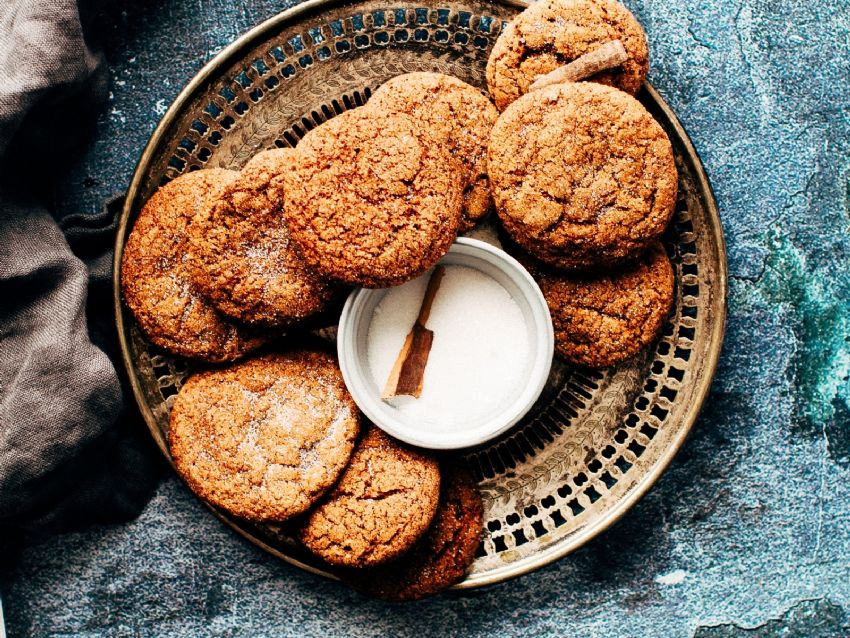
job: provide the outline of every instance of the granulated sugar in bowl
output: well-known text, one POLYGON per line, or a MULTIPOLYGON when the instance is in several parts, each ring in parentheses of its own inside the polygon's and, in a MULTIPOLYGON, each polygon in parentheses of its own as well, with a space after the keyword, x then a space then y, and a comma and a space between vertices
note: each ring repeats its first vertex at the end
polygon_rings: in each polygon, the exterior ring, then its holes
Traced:
POLYGON ((460 238, 440 263, 445 269, 424 327, 433 333, 419 397, 397 396, 384 400, 380 397, 419 312, 431 272, 394 289, 356 289, 347 300, 339 323, 338 344, 340 363, 345 381, 360 409, 377 425, 390 434, 413 445, 437 449, 451 449, 477 445, 506 431, 530 409, 542 390, 550 370, 554 344, 552 324, 546 304, 536 283, 518 262, 499 249, 479 240, 460 238))

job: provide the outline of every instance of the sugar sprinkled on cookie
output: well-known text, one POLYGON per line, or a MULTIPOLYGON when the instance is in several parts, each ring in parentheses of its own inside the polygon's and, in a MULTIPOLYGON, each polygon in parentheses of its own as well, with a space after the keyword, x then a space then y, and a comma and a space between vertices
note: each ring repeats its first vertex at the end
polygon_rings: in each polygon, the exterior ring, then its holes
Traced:
POLYGON ((218 193, 209 206, 201 210, 189 230, 193 281, 200 291, 224 314, 245 322, 276 326, 303 319, 323 309, 331 294, 332 287, 308 268, 291 239, 283 215, 285 192, 283 183, 286 174, 294 169, 296 153, 293 149, 274 149, 258 153, 249 161, 238 176, 218 193))
POLYGON ((306 350, 259 356, 226 368, 198 373, 190 377, 180 390, 171 413, 169 436, 170 451, 176 468, 187 483, 200 497, 238 517, 256 521, 281 521, 303 512, 331 487, 349 460, 359 428, 359 416, 356 406, 347 391, 335 359, 325 352, 306 350))
POLYGON ((231 361, 260 346, 265 340, 256 332, 224 317, 202 296, 191 280, 188 256, 188 236, 194 217, 199 210, 210 205, 218 192, 232 182, 239 173, 222 169, 205 169, 184 174, 158 189, 141 209, 126 243, 122 259, 121 282, 124 299, 146 336, 156 345, 181 356, 213 362, 231 361))

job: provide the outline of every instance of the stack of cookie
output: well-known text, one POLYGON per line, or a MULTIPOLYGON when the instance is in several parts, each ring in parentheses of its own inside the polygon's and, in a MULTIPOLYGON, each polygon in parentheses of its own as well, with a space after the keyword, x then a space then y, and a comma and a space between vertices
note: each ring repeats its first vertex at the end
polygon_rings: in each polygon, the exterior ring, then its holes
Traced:
POLYGON ((125 246, 121 274, 124 299, 150 341, 168 351, 188 358, 215 363, 232 361, 263 345, 280 332, 273 329, 300 321, 322 310, 331 298, 335 286, 311 272, 294 247, 281 217, 284 202, 282 176, 291 169, 294 152, 288 148, 258 153, 240 172, 221 169, 206 169, 184 174, 157 190, 141 210, 125 246))
POLYGON ((540 0, 519 15, 502 33, 494 47, 487 66, 488 89, 502 113, 492 131, 489 146, 489 176, 498 216, 518 256, 541 286, 553 319, 557 353, 572 363, 592 367, 612 366, 635 355, 656 338, 673 304, 674 273, 659 239, 673 214, 678 180, 672 147, 662 128, 635 98, 649 67, 646 37, 634 16, 615 0, 540 0), (583 82, 558 84, 530 92, 535 79, 616 39, 626 51, 626 61, 583 82))
POLYGON ((478 88, 438 73, 409 73, 386 82, 365 106, 343 113, 309 132, 294 149, 275 149, 258 153, 239 171, 207 169, 184 174, 159 189, 142 208, 124 250, 121 274, 124 298, 150 342, 172 353, 211 364, 232 364, 193 374, 183 386, 172 408, 169 439, 174 466, 198 496, 236 517, 257 522, 291 521, 298 540, 359 590, 394 601, 431 595, 462 578, 472 561, 482 532, 482 507, 477 488, 460 469, 441 470, 436 458, 398 443, 371 425, 360 432, 361 417, 346 388, 334 357, 320 348, 285 343, 271 352, 232 363, 326 312, 346 286, 386 287, 404 283, 426 272, 445 254, 459 232, 471 230, 494 206, 512 248, 541 285, 555 325, 557 353, 573 363, 595 367, 611 365, 634 355, 657 336, 673 300, 673 271, 659 239, 673 212, 678 180, 671 145, 660 126, 631 94, 640 88, 648 67, 645 35, 632 15, 614 0, 539 0, 509 25, 496 43, 486 71, 493 104, 478 88), (584 81, 529 91, 534 79, 614 39, 622 42, 627 62, 584 81))
POLYGON ((122 267, 124 297, 146 335, 157 345, 180 355, 212 362, 232 361, 264 342, 262 328, 291 326, 325 309, 340 285, 383 287, 405 283, 426 271, 444 255, 460 231, 469 230, 492 208, 486 169, 488 137, 499 112, 479 90, 452 77, 433 73, 413 73, 390 80, 377 91, 368 105, 342 114, 307 134, 296 149, 277 149, 258 153, 240 172, 209 168, 180 176, 157 191, 142 209, 126 245, 122 267))
POLYGON ((359 590, 389 600, 410 600, 435 594, 462 578, 474 558, 482 533, 482 502, 477 488, 464 471, 447 466, 444 475, 436 458, 398 443, 372 425, 360 433, 361 416, 346 389, 334 358, 320 349, 300 349, 254 357, 226 368, 204 371, 191 376, 180 391, 171 412, 169 443, 174 465, 191 489, 206 501, 236 517, 253 522, 290 522, 293 533, 303 545, 359 590))
MULTIPOLYGON (((445 75, 419 72, 391 80, 378 90, 369 105, 344 113, 306 135, 296 149, 273 149, 256 154, 240 171, 205 169, 180 176, 157 191, 141 210, 125 248, 122 265, 123 296, 150 341, 172 353, 210 363, 229 363, 299 327, 326 308, 344 285, 387 286, 404 283, 430 268, 444 255, 460 231, 469 229, 492 208, 486 170, 488 139, 499 112, 478 89, 445 75)), ((360 415, 345 387, 336 359, 321 349, 284 346, 279 351, 192 375, 181 388, 170 415, 169 447, 177 471, 201 498, 236 517, 256 522, 293 521, 302 544, 358 588, 389 600, 414 599, 441 591, 461 578, 473 560, 482 532, 482 503, 476 487, 461 470, 449 470, 444 481, 436 458, 399 444, 372 426, 358 439, 360 415)))
POLYGON ((456 467, 448 467, 443 477, 436 458, 396 442, 373 425, 361 440, 340 480, 329 494, 310 511, 299 525, 297 536, 304 546, 331 566, 337 567, 341 578, 362 592, 391 601, 415 600, 442 591, 462 578, 471 564, 481 539, 483 520, 481 497, 477 487, 466 472, 456 467))

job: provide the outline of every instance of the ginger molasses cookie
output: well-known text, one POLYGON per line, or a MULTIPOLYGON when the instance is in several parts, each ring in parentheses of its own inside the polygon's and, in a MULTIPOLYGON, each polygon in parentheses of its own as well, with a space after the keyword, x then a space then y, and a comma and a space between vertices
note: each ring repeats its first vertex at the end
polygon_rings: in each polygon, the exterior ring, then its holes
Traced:
POLYGON ((323 275, 353 285, 381 287, 403 283, 427 270, 447 251, 456 236, 460 221, 462 196, 461 167, 446 147, 436 142, 423 125, 411 117, 400 113, 382 113, 374 109, 358 108, 334 118, 309 132, 299 143, 297 168, 287 180, 286 217, 290 233, 308 263, 323 275))
POLYGON ((411 550, 395 560, 375 567, 357 570, 348 570, 342 575, 344 580, 363 593, 389 601, 407 601, 420 599, 440 592, 462 579, 473 561, 482 536, 483 517, 481 496, 477 486, 466 472, 458 468, 450 468, 443 475, 440 503, 433 521, 427 533, 411 550))
POLYGON ((635 257, 662 234, 674 210, 678 181, 672 147, 663 129, 635 98, 616 89, 593 83, 583 82, 550 86, 526 95, 513 103, 500 117, 492 132, 489 149, 489 173, 498 215, 509 234, 521 246, 546 263, 565 269, 607 266, 635 257))
POLYGON ((671 309, 674 293, 674 272, 663 246, 657 241, 647 252, 636 260, 609 273, 587 274, 570 274, 543 267, 530 269, 541 289, 549 307, 554 327, 556 352, 567 361, 594 368, 601 368, 619 363, 635 355, 657 337, 671 309))
POLYGON ((639 90, 648 71, 648 51, 646 37, 640 25, 628 9, 615 0, 541 0, 532 4, 512 21, 497 39, 487 64, 487 80, 490 94, 499 110, 503 110, 513 101, 528 92, 530 86, 537 78, 588 53, 613 40, 620 40, 629 56, 623 65, 591 76, 590 81, 613 86, 632 94, 639 90))
POLYGON ((471 229, 490 209, 491 201, 487 171, 487 147, 491 130, 498 116, 498 110, 480 90, 454 77, 438 73, 416 72, 397 76, 384 83, 370 99, 368 106, 386 113, 399 112, 412 116, 428 128, 438 143, 447 147, 453 156, 461 162, 463 169, 463 214, 460 230, 464 232, 471 229))
POLYGON ((239 173, 221 169, 204 169, 181 175, 156 191, 141 210, 125 246, 122 261, 121 281, 124 298, 146 336, 155 344, 175 354, 211 362, 230 361, 261 345, 264 341, 252 330, 226 319, 202 296, 191 281, 187 250, 189 230, 196 212, 210 204, 216 192, 231 182, 239 173))
POLYGON ((364 567, 379 564, 392 559, 407 551, 427 530, 436 512, 440 489, 440 471, 435 459, 395 441, 373 425, 357 446, 349 464, 336 486, 308 515, 299 534, 300 541, 312 552, 330 564, 351 567, 364 567))
POLYGON ((283 215, 284 196, 283 175, 293 170, 296 153, 291 149, 275 149, 259 153, 247 163, 237 178, 228 184, 211 204, 199 212, 189 230, 193 281, 197 287, 218 310, 229 316, 245 322, 267 325, 284 325, 301 319, 320 311, 331 296, 331 287, 308 268, 290 238, 283 215))
POLYGON ((170 416, 169 444, 175 467, 193 491, 206 501, 236 516, 255 521, 283 521, 306 510, 335 482, 350 458, 359 428, 359 413, 345 386, 335 358, 323 352, 306 350, 258 356, 225 368, 203 372, 191 376, 180 390, 170 416))

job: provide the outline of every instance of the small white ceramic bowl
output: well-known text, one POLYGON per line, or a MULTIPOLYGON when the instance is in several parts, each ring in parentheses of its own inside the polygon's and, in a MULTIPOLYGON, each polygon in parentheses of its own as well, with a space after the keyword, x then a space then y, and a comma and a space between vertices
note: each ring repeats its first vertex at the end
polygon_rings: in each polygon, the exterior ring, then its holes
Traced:
POLYGON ((530 346, 527 382, 516 389, 516 393, 505 409, 495 416, 487 415, 458 431, 430 431, 405 414, 380 399, 381 389, 375 383, 368 360, 367 341, 370 323, 375 309, 388 289, 357 289, 350 294, 342 311, 337 336, 338 356, 344 380, 357 405, 372 422, 394 437, 416 446, 434 449, 455 449, 478 445, 505 432, 527 413, 539 396, 549 375, 554 349, 554 333, 548 307, 538 286, 527 271, 516 260, 500 249, 482 241, 459 237, 439 263, 443 265, 456 265, 474 268, 491 277, 508 291, 520 308, 528 328, 530 346))

